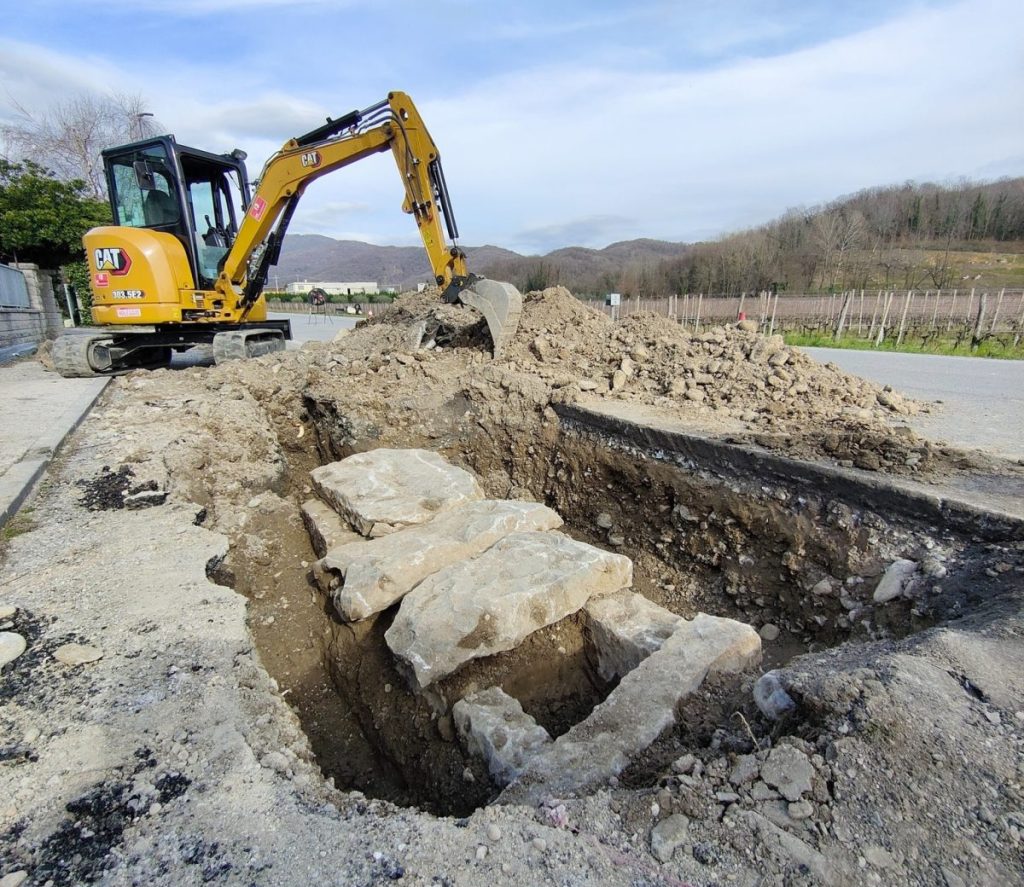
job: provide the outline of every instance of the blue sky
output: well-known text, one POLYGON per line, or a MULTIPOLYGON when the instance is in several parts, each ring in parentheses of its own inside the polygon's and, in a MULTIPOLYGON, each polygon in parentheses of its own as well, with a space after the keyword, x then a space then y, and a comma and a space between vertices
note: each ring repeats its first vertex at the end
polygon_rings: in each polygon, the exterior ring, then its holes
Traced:
MULTIPOLYGON (((441 151, 464 244, 493 243, 526 252, 644 237, 692 241, 761 223, 795 206, 816 204, 868 186, 898 182, 1024 175, 1024 5, 1017 0, 962 0, 958 2, 603 2, 481 2, 446 0, 424 3, 353 0, 105 0, 101 2, 0 0, 5 25, 0 41, 0 120, 15 102, 38 109, 83 89, 142 93, 159 120, 183 142, 216 151, 244 147, 253 177, 265 158, 287 138, 401 88, 415 99, 441 151)), ((400 211, 401 187, 389 155, 380 155, 312 185, 290 230, 402 245, 418 242, 413 222, 400 211)))

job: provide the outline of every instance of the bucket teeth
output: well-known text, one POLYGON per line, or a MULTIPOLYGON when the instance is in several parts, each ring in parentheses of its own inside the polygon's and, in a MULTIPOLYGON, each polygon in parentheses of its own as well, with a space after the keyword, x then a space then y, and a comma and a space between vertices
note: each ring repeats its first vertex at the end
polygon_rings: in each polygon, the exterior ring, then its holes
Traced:
POLYGON ((518 290, 509 283, 480 278, 458 295, 461 303, 478 310, 483 314, 492 338, 495 358, 500 358, 507 344, 514 336, 518 328, 522 307, 522 297, 518 290))

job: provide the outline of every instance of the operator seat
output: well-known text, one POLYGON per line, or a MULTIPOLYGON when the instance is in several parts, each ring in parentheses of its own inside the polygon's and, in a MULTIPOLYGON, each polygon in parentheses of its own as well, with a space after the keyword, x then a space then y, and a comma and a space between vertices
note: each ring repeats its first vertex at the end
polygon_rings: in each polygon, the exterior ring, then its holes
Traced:
POLYGON ((143 206, 146 225, 151 226, 161 226, 178 222, 179 214, 177 203, 172 196, 162 191, 153 189, 147 192, 143 206))

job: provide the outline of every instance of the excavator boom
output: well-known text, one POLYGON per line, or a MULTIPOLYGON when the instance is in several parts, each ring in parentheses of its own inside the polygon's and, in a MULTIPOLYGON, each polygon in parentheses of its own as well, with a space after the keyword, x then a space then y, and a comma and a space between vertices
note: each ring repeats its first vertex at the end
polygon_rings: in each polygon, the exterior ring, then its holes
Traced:
POLYGON ((226 254, 215 288, 227 298, 241 296, 243 311, 255 304, 266 282, 270 266, 276 262, 289 222, 306 187, 315 180, 373 154, 391 150, 405 190, 402 210, 414 217, 437 284, 443 289, 446 302, 461 302, 482 311, 490 331, 496 357, 516 330, 521 309, 521 295, 511 285, 485 281, 468 273, 465 254, 456 243, 458 235, 438 150, 409 95, 392 91, 387 99, 360 111, 354 111, 289 141, 267 161, 231 249, 226 254))

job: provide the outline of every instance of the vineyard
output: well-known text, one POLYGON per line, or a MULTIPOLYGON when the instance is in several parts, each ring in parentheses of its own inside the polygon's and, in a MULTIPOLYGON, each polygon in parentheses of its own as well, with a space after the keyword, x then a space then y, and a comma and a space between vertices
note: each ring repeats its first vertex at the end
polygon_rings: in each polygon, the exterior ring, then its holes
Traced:
POLYGON ((728 295, 685 294, 659 298, 627 298, 615 307, 595 301, 589 303, 615 319, 638 313, 656 313, 671 319, 695 333, 720 324, 743 319, 752 320, 767 334, 779 333, 798 344, 842 344, 853 347, 873 347, 979 353, 1024 357, 1024 289, 977 290, 971 289, 884 291, 850 290, 844 293, 822 295, 763 293, 728 295))

